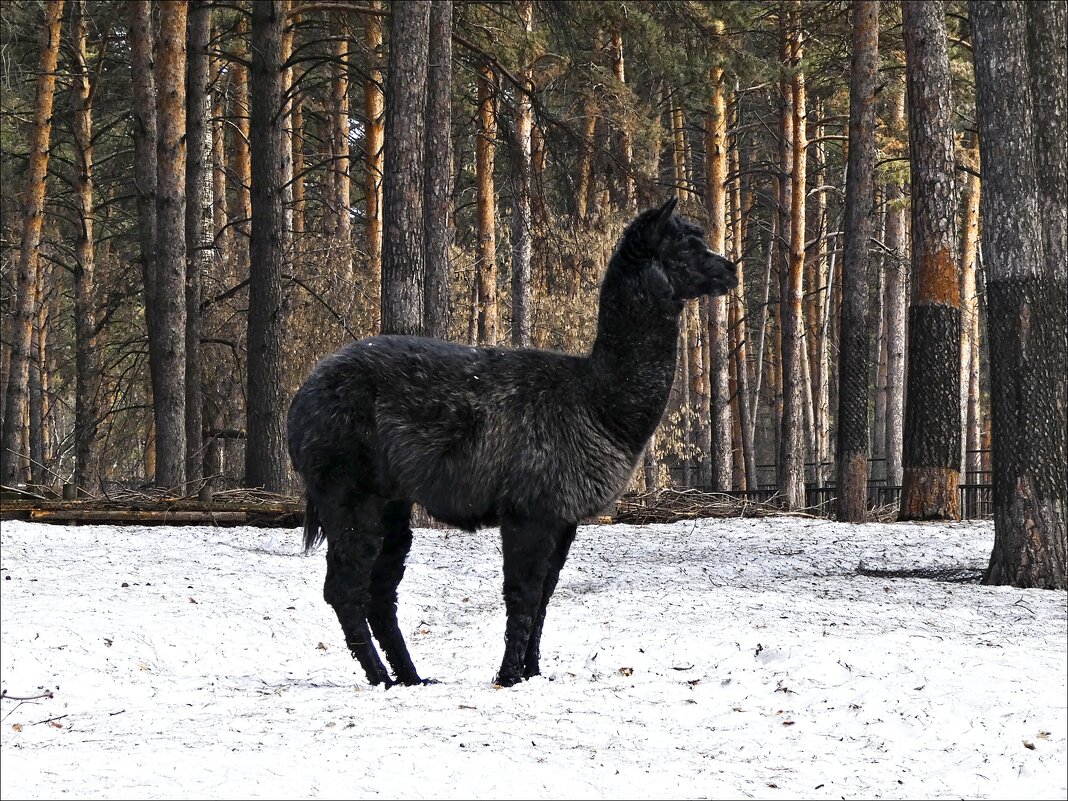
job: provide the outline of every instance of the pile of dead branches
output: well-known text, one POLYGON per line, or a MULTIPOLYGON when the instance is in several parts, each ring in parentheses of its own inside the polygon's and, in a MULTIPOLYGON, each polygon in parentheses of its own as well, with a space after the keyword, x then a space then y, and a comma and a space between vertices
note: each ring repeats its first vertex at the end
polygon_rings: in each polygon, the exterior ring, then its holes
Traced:
MULTIPOLYGON (((611 522, 632 524, 671 523, 676 521, 710 517, 763 517, 783 514, 782 509, 773 503, 755 501, 736 497, 729 494, 713 492, 690 488, 679 489, 667 488, 650 492, 627 494, 617 501, 615 512, 610 517, 611 522)), ((793 514, 813 516, 808 509, 793 514)))
POLYGON ((0 507, 0 517, 5 520, 18 519, 53 523, 152 524, 249 525, 290 527, 299 526, 303 518, 303 503, 292 497, 255 489, 239 489, 180 496, 162 489, 147 487, 126 487, 112 485, 101 488, 100 496, 67 499, 28 496, 25 492, 16 497, 6 497, 0 507))

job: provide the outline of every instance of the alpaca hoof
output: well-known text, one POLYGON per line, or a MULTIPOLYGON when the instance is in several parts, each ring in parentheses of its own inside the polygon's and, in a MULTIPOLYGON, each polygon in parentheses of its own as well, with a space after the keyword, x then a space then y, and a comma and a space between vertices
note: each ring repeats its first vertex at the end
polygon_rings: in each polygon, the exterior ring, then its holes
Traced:
POLYGON ((416 677, 413 679, 389 679, 386 683, 386 689, 396 686, 407 686, 411 687, 420 686, 426 686, 441 683, 435 679, 421 679, 416 677))
POLYGON ((524 681, 524 678, 520 676, 508 676, 500 675, 495 679, 494 686, 498 688, 506 688, 514 686, 524 681))

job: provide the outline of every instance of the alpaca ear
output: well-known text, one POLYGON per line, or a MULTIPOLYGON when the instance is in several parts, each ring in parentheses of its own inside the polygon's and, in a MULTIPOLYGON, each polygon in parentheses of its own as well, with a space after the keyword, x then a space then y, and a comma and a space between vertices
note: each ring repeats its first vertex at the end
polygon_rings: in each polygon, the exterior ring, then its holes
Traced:
POLYGON ((673 196, 659 209, 654 227, 655 236, 657 240, 661 239, 669 221, 678 202, 678 196, 673 196))

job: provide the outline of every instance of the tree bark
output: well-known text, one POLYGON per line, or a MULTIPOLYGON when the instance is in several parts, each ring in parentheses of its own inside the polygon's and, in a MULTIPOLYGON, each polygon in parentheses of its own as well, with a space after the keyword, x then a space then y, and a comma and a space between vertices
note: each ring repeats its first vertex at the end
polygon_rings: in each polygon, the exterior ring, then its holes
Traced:
MULTIPOLYGON (((220 85, 214 92, 212 118, 212 171, 213 231, 215 280, 223 287, 231 280, 230 230, 227 226, 227 186, 225 136, 226 115, 225 92, 220 85)), ((218 358, 208 360, 209 368, 204 382, 210 389, 205 394, 205 417, 211 428, 220 429, 225 427, 225 412, 229 404, 230 386, 233 381, 230 365, 223 366, 218 358)), ((210 489, 220 489, 226 466, 224 441, 214 436, 204 441, 204 474, 210 489)), ((212 71, 219 72, 220 63, 216 60, 212 71)))
MULTIPOLYGON (((969 173, 966 184, 961 227, 961 294, 962 316, 961 359, 961 422, 962 430, 961 475, 963 483, 977 483, 979 439, 979 331, 979 302, 976 279, 979 232, 980 197, 981 191, 979 174, 969 173)), ((966 162, 976 172, 979 168, 979 147, 977 138, 973 135, 966 154, 966 162)))
POLYGON ((690 195, 687 169, 685 129, 685 114, 680 102, 671 106, 670 111, 672 138, 672 162, 674 173, 675 188, 680 201, 688 201, 690 195))
MULTIPOLYGON (((304 150, 305 144, 303 102, 301 94, 296 91, 291 91, 290 108, 290 119, 293 175, 292 180, 292 196, 293 200, 292 213, 292 227, 295 253, 302 254, 304 249, 303 242, 305 230, 305 169, 304 150)), ((292 55, 295 31, 300 22, 301 14, 294 12, 287 29, 287 44, 285 51, 288 57, 292 55)), ((292 69, 288 69, 287 88, 292 89, 293 81, 292 69)))
MULTIPOLYGON (((235 276, 239 281, 247 278, 249 274, 249 259, 251 212, 251 191, 250 121, 249 78, 248 69, 241 63, 231 64, 233 97, 231 112, 234 122, 232 141, 235 208, 231 214, 233 226, 235 276)), ((249 34, 247 17, 241 15, 237 26, 236 55, 244 59, 248 58, 247 38, 249 34)))
POLYGON ((383 333, 422 334, 425 276, 424 201, 427 78, 428 74, 430 9, 430 0, 411 0, 393 5, 390 26, 390 40, 384 141, 389 142, 385 155, 383 211, 384 222, 381 326, 383 333))
POLYGON ((48 165, 55 80, 63 5, 62 0, 46 4, 39 59, 34 120, 30 131, 29 160, 23 192, 23 226, 15 281, 16 285, 7 391, 5 396, 3 425, 0 437, 0 484, 13 485, 27 478, 25 459, 21 444, 28 419, 29 362, 34 312, 33 300, 39 277, 38 251, 40 246, 48 165))
POLYGON ((1068 324, 1068 281, 1065 247, 1068 170, 1066 162, 1066 12, 1061 3, 970 2, 983 173, 982 248, 988 295, 992 404, 995 543, 983 583, 1058 589, 1068 588, 1065 502, 1068 489, 1066 441, 1066 328, 1068 324))
POLYGON ((478 97, 479 119, 476 141, 476 193, 478 234, 476 260, 478 299, 478 343, 491 346, 497 344, 497 309, 496 286, 497 281, 496 252, 494 167, 496 133, 497 129, 495 108, 497 91, 496 75, 489 61, 485 60, 478 66, 478 97))
MULTIPOLYGON (((532 137, 533 109, 530 92, 534 90, 533 73, 529 65, 534 53, 524 53, 527 63, 519 73, 527 91, 519 94, 516 103, 515 131, 517 158, 518 189, 515 205, 514 231, 513 238, 515 244, 512 261, 512 309, 511 342, 514 347, 527 347, 531 346, 532 300, 531 267, 532 245, 532 137)), ((519 7, 524 32, 529 42, 533 32, 533 0, 521 0, 519 7)))
POLYGON ((593 172, 594 139, 596 128, 597 117, 594 111, 594 105, 592 99, 586 99, 585 104, 585 112, 583 116, 583 133, 579 156, 578 171, 578 178, 576 188, 576 216, 581 221, 586 221, 591 210, 589 201, 592 196, 593 172))
POLYGON ((869 243, 871 238, 874 194, 876 81, 878 66, 878 23, 879 5, 877 0, 858 0, 852 6, 853 17, 848 166, 845 206, 842 300, 839 349, 839 398, 837 423, 837 517, 840 521, 862 523, 867 521, 867 494, 869 443, 869 340, 871 335, 868 315, 869 243))
POLYGON ((757 340, 756 368, 751 415, 751 426, 755 433, 757 428, 763 379, 765 372, 765 364, 768 360, 766 346, 768 339, 767 333, 771 322, 771 290, 779 217, 777 213, 773 213, 765 253, 764 278, 764 297, 761 306, 761 319, 759 327, 759 336, 757 340))
POLYGON ((924 0, 909 0, 902 5, 908 91, 912 208, 912 265, 913 283, 909 314, 908 369, 905 420, 901 519, 959 519, 960 401, 960 294, 955 227, 956 212, 955 159, 952 118, 952 95, 943 4, 924 0))
MULTIPOLYGON (((828 288, 827 251, 828 246, 826 177, 827 173, 826 147, 823 138, 824 126, 819 119, 812 126, 813 140, 811 145, 812 163, 813 202, 806 206, 810 221, 808 227, 813 249, 806 257, 806 279, 810 301, 806 310, 807 326, 812 333, 809 340, 813 402, 814 430, 815 483, 821 487, 826 483, 829 458, 829 355, 828 340, 823 324, 828 306, 828 288)), ((816 116, 822 119, 824 107, 817 105, 816 116)))
MULTIPOLYGON (((709 398, 708 405, 709 478, 713 491, 728 491, 732 489, 732 426, 730 402, 727 296, 708 298, 708 329, 709 373, 701 388, 709 398)), ((714 65, 710 72, 711 97, 706 145, 708 207, 710 223, 707 239, 710 250, 726 255, 727 195, 726 181, 728 161, 727 120, 723 68, 714 65)), ((713 27, 722 32, 722 22, 717 20, 713 27)))
POLYGON ((160 367, 162 372, 154 402, 156 423, 156 483, 180 493, 185 491, 186 474, 185 391, 186 361, 186 300, 185 177, 187 151, 186 128, 186 34, 188 5, 182 0, 163 0, 159 3, 160 29, 156 50, 157 175, 156 179, 157 255, 156 307, 162 350, 160 367))
POLYGON ((262 0, 252 5, 251 28, 250 113, 252 200, 247 348, 248 352, 247 430, 245 484, 281 493, 287 488, 288 464, 285 442, 285 386, 282 366, 283 306, 282 265, 291 255, 292 246, 286 212, 290 198, 285 181, 292 152, 285 134, 284 101, 285 92, 282 53, 285 19, 282 0, 262 0))
POLYGON ((806 182, 805 83, 800 64, 803 57, 803 43, 800 18, 800 4, 795 0, 790 0, 782 5, 785 14, 784 45, 793 75, 782 80, 790 84, 784 114, 790 120, 783 125, 790 151, 790 193, 782 199, 790 202, 789 222, 788 254, 781 277, 780 313, 782 410, 780 430, 777 486, 783 508, 789 510, 802 508, 805 504, 804 447, 802 424, 802 375, 801 348, 805 347, 801 305, 803 284, 806 182))
POLYGON ((709 356, 708 327, 708 304, 701 299, 690 304, 684 317, 685 333, 685 348, 680 355, 686 362, 686 375, 687 385, 685 410, 687 423, 686 440, 687 452, 693 454, 694 475, 691 482, 706 487, 712 483, 711 428, 711 405, 709 373, 705 363, 709 356))
MULTIPOLYGON (((637 203, 635 183, 633 173, 633 148, 631 132, 625 120, 621 120, 619 124, 620 168, 622 175, 622 204, 624 211, 630 214, 635 212, 637 203)), ((625 67, 623 43, 621 30, 613 31, 612 40, 613 71, 620 85, 625 85, 625 67)))
POLYGON ((186 208, 185 231, 187 256, 185 294, 186 314, 185 344, 186 354, 185 396, 186 480, 191 483, 203 478, 203 405, 201 344, 202 326, 200 309, 203 281, 213 266, 213 184, 209 40, 211 32, 211 7, 206 0, 192 0, 189 5, 187 41, 187 119, 186 208))
POLYGON ((689 319, 694 312, 693 306, 686 305, 682 310, 677 352, 677 364, 675 385, 678 393, 672 393, 671 402, 666 412, 669 416, 675 410, 678 414, 678 436, 681 441, 681 482, 684 487, 694 486, 695 470, 693 464, 693 438, 691 433, 693 426, 692 414, 689 345, 690 333, 693 327, 689 319))
POLYGON ((332 213, 328 225, 334 259, 339 278, 344 282, 351 282, 353 278, 353 255, 351 225, 351 194, 349 129, 350 125, 349 100, 349 36, 337 35, 331 42, 332 53, 330 86, 329 93, 330 177, 329 185, 332 191, 329 201, 332 213))
POLYGON ((50 376, 54 369, 49 363, 52 349, 48 334, 53 317, 52 308, 58 293, 53 285, 52 274, 56 268, 50 265, 42 265, 42 274, 37 284, 34 303, 36 311, 32 338, 29 377, 29 443, 31 483, 38 486, 53 484, 55 473, 52 467, 51 430, 52 416, 49 412, 50 376))
MULTIPOLYGON (((885 239, 887 251, 884 263, 886 297, 884 303, 886 326, 887 367, 886 376, 886 413, 885 436, 886 479, 889 486, 900 486, 903 478, 903 451, 906 345, 908 271, 905 210, 906 204, 901 183, 892 179, 885 187, 887 208, 885 239)), ((890 103, 889 130, 900 131, 905 128, 905 89, 898 84, 892 91, 890 103)))
MULTIPOLYGON (((128 2, 133 106, 134 175, 140 262, 143 286, 153 404, 153 420, 151 424, 154 431, 155 398, 160 395, 163 376, 163 352, 164 342, 156 309, 158 294, 157 281, 156 166, 157 121, 155 104, 156 88, 153 59, 154 37, 152 22, 152 3, 148 0, 132 0, 128 2)), ((151 463, 146 457, 146 478, 155 482, 155 453, 153 448, 151 463)))
POLYGON ((449 328, 449 292, 451 272, 450 250, 452 243, 451 208, 452 200, 452 151, 451 140, 452 108, 451 98, 452 76, 452 28, 453 0, 434 0, 431 7, 427 105, 426 164, 426 183, 424 204, 426 249, 426 270, 424 323, 426 335, 448 340, 449 328))
MULTIPOLYGON (((363 18, 364 42, 370 54, 370 67, 364 82, 365 150, 364 180, 366 231, 370 290, 372 297, 382 298, 383 205, 383 179, 385 159, 384 146, 384 124, 385 108, 382 88, 383 74, 380 67, 383 38, 381 18, 373 14, 365 14, 363 18)), ((372 8, 380 8, 380 0, 373 0, 372 8)))
MULTIPOLYGON (((885 479, 885 446, 886 436, 885 427, 886 405, 886 332, 884 303, 886 294, 886 277, 885 254, 880 251, 877 255, 869 255, 877 262, 873 268, 877 273, 878 279, 875 293, 870 295, 869 320, 875 323, 873 367, 875 378, 875 391, 874 416, 870 428, 870 445, 872 462, 870 472, 870 479, 885 479)), ((875 204, 880 224, 885 229, 885 202, 876 199, 875 204)), ((879 243, 885 242, 885 230, 873 234, 879 243)))
POLYGON ((75 243, 74 298, 76 370, 75 409, 75 468, 73 482, 80 489, 88 489, 94 476, 94 455, 99 413, 99 392, 102 369, 97 339, 97 312, 94 253, 94 168, 92 111, 93 93, 87 53, 87 12, 85 0, 76 0, 72 8, 72 23, 74 72, 73 103, 74 108, 73 129, 77 170, 76 199, 80 228, 75 243))
MULTIPOLYGON (((736 378, 738 386, 732 411, 737 429, 743 464, 744 481, 738 485, 747 490, 757 490, 756 466, 752 420, 748 357, 748 343, 747 304, 745 290, 745 253, 746 225, 743 217, 748 207, 743 208, 740 169, 740 136, 736 136, 735 143, 731 151, 732 172, 736 175, 731 193, 733 250, 731 257, 737 268, 738 285, 729 298, 729 321, 734 334, 735 343, 733 349, 736 378)), ((740 121, 740 101, 736 99, 735 104, 739 111, 736 115, 736 121, 740 121)))

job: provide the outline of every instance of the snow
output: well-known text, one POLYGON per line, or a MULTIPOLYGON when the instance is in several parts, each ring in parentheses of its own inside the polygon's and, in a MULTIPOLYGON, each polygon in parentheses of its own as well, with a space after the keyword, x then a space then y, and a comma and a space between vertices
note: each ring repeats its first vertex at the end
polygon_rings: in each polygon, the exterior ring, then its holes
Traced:
POLYGON ((498 533, 419 530, 401 591, 401 623, 420 673, 442 682, 428 687, 372 689, 346 651, 333 611, 323 602, 324 553, 301 554, 299 531, 255 528, 60 526, 5 522, 2 531, 2 677, 5 694, 28 697, 51 689, 52 699, 2 701, 2 798, 288 798, 295 797, 586 798, 1064 798, 1068 793, 1066 746, 1066 594, 915 579, 866 577, 856 569, 982 568, 994 537, 990 523, 848 525, 802 517, 687 521, 671 525, 582 527, 549 610, 541 662, 545 675, 508 690, 491 684, 504 647, 498 533))

